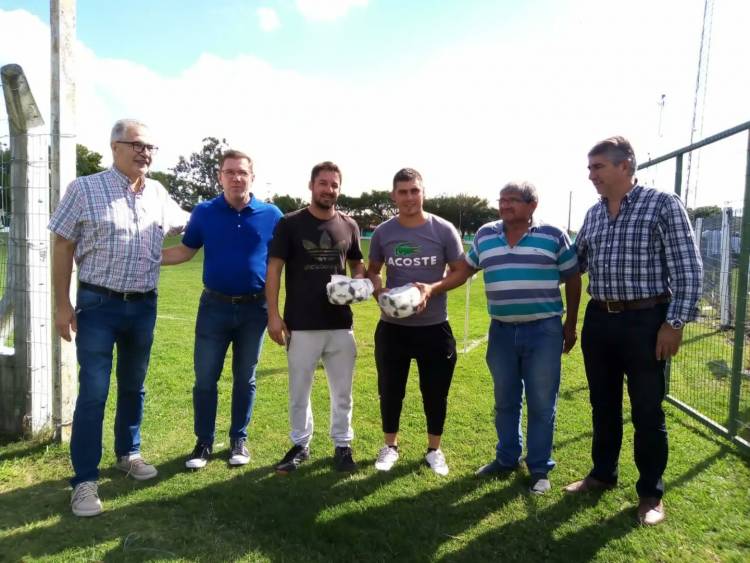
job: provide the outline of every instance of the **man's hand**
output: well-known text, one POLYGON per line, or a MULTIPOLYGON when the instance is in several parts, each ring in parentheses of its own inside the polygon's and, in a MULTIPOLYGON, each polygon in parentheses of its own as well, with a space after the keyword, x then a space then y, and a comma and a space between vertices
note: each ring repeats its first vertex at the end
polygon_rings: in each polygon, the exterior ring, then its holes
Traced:
POLYGON ((577 334, 576 319, 572 319, 569 323, 567 319, 563 326, 563 353, 569 353, 572 348, 574 347, 577 340, 577 334))
POLYGON ((421 294, 421 299, 420 303, 416 306, 415 314, 419 314, 426 308, 428 300, 429 300, 432 294, 432 285, 419 282, 414 282, 413 285, 417 287, 421 294))
POLYGON ((681 343, 683 331, 682 329, 675 329, 665 322, 660 328, 657 334, 656 350, 655 351, 657 360, 666 360, 676 355, 679 349, 681 343))
POLYGON ((290 335, 290 332, 282 318, 278 316, 270 316, 268 322, 267 328, 269 336, 273 341, 282 346, 286 345, 286 343, 290 335))
POLYGON ((67 341, 71 342, 71 330, 77 333, 77 325, 75 312, 69 300, 64 303, 58 303, 55 314, 55 326, 61 338, 67 341))

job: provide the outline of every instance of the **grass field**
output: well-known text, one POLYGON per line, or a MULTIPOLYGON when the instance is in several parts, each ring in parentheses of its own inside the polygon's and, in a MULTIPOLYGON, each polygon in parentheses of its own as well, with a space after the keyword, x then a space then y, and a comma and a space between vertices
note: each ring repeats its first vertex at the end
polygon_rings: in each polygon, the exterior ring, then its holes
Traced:
MULTIPOLYGON (((288 448, 286 363, 282 349, 266 339, 258 374, 258 396, 249 434, 251 465, 233 470, 226 465, 228 417, 231 382, 227 365, 221 383, 216 456, 205 470, 186 473, 182 462, 193 446, 191 397, 193 326, 201 284, 201 254, 190 263, 162 270, 158 326, 147 385, 143 452, 160 469, 158 479, 138 484, 112 468, 113 400, 108 403, 100 490, 106 513, 94 519, 77 519, 69 511, 69 463, 67 447, 43 442, 13 442, 0 445, 0 560, 141 561, 473 561, 750 561, 750 462, 727 443, 671 407, 667 407, 671 446, 667 476, 667 521, 656 529, 639 528, 634 519, 636 473, 632 460, 632 429, 627 421, 619 487, 600 496, 569 497, 561 491, 563 485, 585 474, 590 466, 590 409, 579 347, 565 358, 555 451, 558 468, 551 474, 554 490, 541 498, 527 494, 527 475, 518 473, 505 480, 477 480, 473 471, 493 457, 495 441, 490 380, 484 362, 487 321, 481 279, 473 282, 467 341, 475 347, 460 356, 451 393, 443 447, 452 472, 443 479, 421 464, 427 440, 416 377, 410 379, 402 420, 400 461, 390 473, 377 473, 372 466, 381 442, 372 338, 377 316, 375 303, 355 305, 355 331, 359 349, 354 392, 355 456, 362 467, 350 477, 331 470, 332 445, 328 437, 328 392, 321 371, 312 390, 316 427, 311 460, 289 477, 277 477, 270 468, 288 448)), ((465 287, 450 293, 450 314, 459 349, 463 349, 465 287)))

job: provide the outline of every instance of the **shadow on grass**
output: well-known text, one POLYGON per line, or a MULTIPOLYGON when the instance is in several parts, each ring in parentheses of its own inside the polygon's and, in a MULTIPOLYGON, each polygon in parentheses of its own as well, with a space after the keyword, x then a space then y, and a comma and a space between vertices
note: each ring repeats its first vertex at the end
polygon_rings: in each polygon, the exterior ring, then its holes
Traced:
MULTIPOLYGON (((68 508, 69 491, 66 480, 49 481, 1 495, 0 528, 0 553, 12 558, 81 557, 109 561, 185 559, 207 561, 263 558, 272 561, 368 561, 403 560, 480 561, 503 560, 581 561, 595 559, 599 551, 637 528, 632 507, 624 509, 595 524, 565 526, 570 520, 596 506, 602 495, 587 494, 554 498, 529 496, 527 476, 517 471, 506 479, 489 480, 466 476, 443 480, 434 476, 419 460, 398 463, 389 473, 377 472, 369 467, 350 476, 332 471, 329 457, 309 461, 294 474, 282 478, 273 474, 271 466, 238 469, 219 482, 205 482, 217 460, 193 477, 185 473, 182 456, 159 465, 159 478, 138 484, 113 469, 105 469, 100 490, 106 513, 96 518, 84 519, 73 517, 68 508), (134 498, 145 486, 153 489, 144 502, 134 498), (386 521, 392 534, 382 534, 386 521), (424 490, 423 480, 434 486, 424 490)), ((728 453, 722 449, 670 482, 669 488, 679 488, 728 453)))
POLYGON ((715 329, 717 330, 696 335, 686 339, 683 339, 682 344, 683 347, 701 340, 719 335, 725 332, 727 332, 720 329, 715 329))
POLYGON ((0 438, 0 446, 5 448, 7 447, 10 451, 0 453, 0 462, 15 460, 27 457, 35 456, 43 452, 52 444, 52 440, 26 441, 20 440, 16 437, 7 437, 4 439, 0 438))

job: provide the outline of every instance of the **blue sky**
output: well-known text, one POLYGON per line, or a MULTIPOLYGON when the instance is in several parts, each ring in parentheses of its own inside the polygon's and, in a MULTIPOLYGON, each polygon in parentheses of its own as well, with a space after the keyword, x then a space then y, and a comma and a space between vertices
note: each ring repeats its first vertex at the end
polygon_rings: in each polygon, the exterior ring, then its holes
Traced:
MULTIPOLYGON (((428 195, 470 193, 494 200, 503 183, 517 178, 533 181, 541 192, 539 215, 550 222, 566 224, 569 192, 573 192, 573 227, 597 197, 586 175, 586 151, 599 139, 618 133, 631 138, 641 162, 689 143, 704 0, 632 0, 627 4, 606 0, 458 1, 352 0, 176 1, 172 0, 116 2, 77 0, 77 140, 108 158, 107 134, 113 120, 127 115, 149 122, 161 148, 155 169, 168 170, 180 156, 198 150, 204 136, 222 137, 256 158, 256 194, 287 193, 306 198, 308 172, 314 163, 330 158, 344 169, 344 192, 354 195, 369 189, 388 189, 394 172, 405 165, 422 171, 428 195)), ((710 61, 705 101, 700 103, 699 139, 750 119, 750 74, 746 70, 746 22, 750 20, 750 1, 717 0, 711 18, 710 61)), ((49 2, 0 0, 0 64, 22 63, 43 112, 49 106, 49 2)), ((690 178, 707 185, 690 205, 736 201, 742 198, 744 141, 740 139, 704 152, 690 178)), ((671 190, 673 169, 667 164, 643 179, 671 190)), ((0 137, 4 118, 0 110, 0 137)))
MULTIPOLYGON (((343 73, 353 76, 392 72, 394 66, 403 71, 443 46, 462 41, 469 35, 474 38, 498 33, 543 3, 470 0, 440 2, 391 0, 372 1, 365 7, 353 6, 345 17, 311 24, 290 0, 277 2, 172 0, 113 2, 98 0, 77 0, 78 38, 102 57, 123 58, 140 63, 166 76, 176 75, 190 66, 203 52, 230 59, 249 52, 281 67, 329 75, 343 73), (274 9, 281 24, 273 33, 259 30, 257 10, 262 7, 274 9), (113 30, 122 30, 121 36, 113 30)), ((44 19, 48 18, 49 0, 0 1, 0 8, 22 8, 44 19)))

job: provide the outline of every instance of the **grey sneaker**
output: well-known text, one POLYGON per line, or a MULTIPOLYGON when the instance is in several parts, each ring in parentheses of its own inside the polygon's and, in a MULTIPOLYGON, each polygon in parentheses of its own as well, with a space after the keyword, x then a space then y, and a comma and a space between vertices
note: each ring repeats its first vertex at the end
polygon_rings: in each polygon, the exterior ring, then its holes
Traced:
POLYGON ((128 455, 119 457, 115 465, 116 468, 126 473, 130 476, 137 480, 146 480, 155 477, 158 473, 157 469, 154 466, 147 463, 143 459, 140 453, 135 453, 128 455))
POLYGON ((541 473, 533 473, 531 475, 530 486, 529 491, 533 494, 543 495, 551 489, 551 484, 548 478, 547 474, 541 473))
POLYGON ((246 447, 246 438, 238 438, 231 441, 231 449, 229 461, 229 464, 233 466, 239 466, 248 464, 250 460, 250 455, 246 447))
POLYGON ((98 486, 96 482, 92 481, 85 481, 76 485, 71 494, 71 508, 74 515, 81 517, 89 517, 99 515, 103 510, 101 502, 98 495, 98 486))

